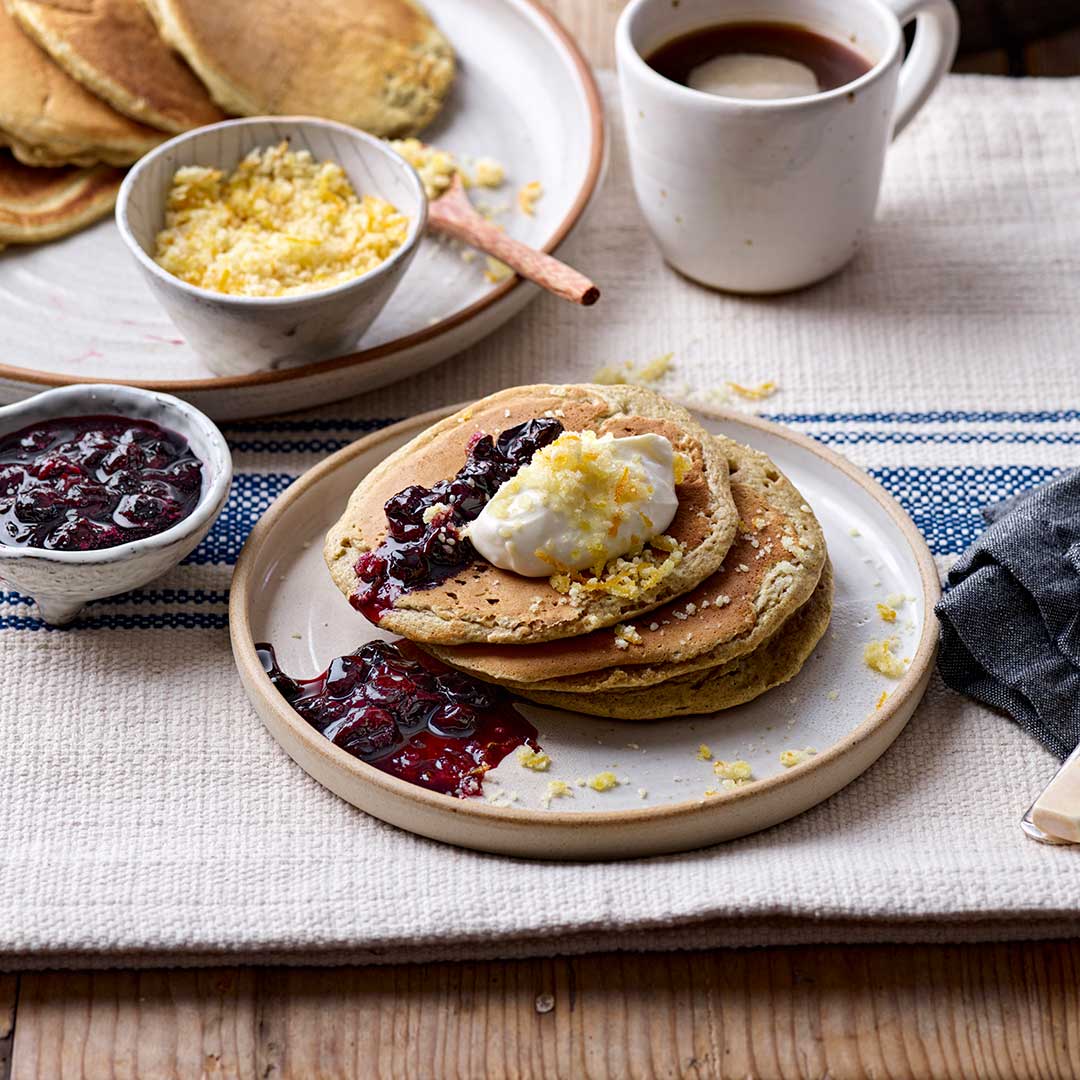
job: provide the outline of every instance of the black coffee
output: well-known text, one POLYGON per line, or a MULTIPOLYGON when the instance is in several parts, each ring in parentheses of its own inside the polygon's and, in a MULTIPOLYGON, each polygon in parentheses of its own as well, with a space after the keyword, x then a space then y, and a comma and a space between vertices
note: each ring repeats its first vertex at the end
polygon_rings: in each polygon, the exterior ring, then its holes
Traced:
POLYGON ((872 63, 852 47, 798 25, 778 22, 744 22, 713 25, 672 39, 645 58, 656 72, 680 84, 729 96, 753 98, 786 97, 831 90, 850 83, 870 70, 872 63))

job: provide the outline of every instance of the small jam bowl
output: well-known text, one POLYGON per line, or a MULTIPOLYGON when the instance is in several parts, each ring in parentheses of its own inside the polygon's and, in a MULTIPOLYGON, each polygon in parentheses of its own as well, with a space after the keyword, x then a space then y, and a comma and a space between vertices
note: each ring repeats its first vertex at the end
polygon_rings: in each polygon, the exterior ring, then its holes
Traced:
POLYGON ((148 153, 128 173, 117 196, 116 217, 120 234, 160 303, 188 342, 216 374, 224 375, 249 374, 281 366, 313 361, 350 352, 390 298, 417 251, 427 223, 427 197, 415 170, 383 141, 342 123, 306 117, 266 117, 230 120, 179 135, 148 153), (197 164, 230 172, 250 150, 274 146, 285 139, 294 150, 308 149, 317 162, 334 161, 343 168, 358 195, 380 195, 409 218, 409 231, 403 244, 381 264, 357 278, 323 290, 280 297, 249 297, 229 295, 190 285, 164 270, 153 258, 157 234, 164 226, 167 196, 177 168, 197 164))
POLYGON ((168 571, 192 551, 205 536, 223 509, 232 481, 232 460, 225 438, 211 420, 194 407, 170 395, 108 384, 81 384, 48 391, 0 409, 0 437, 39 422, 82 416, 111 415, 150 421, 185 437, 191 450, 203 462, 203 484, 198 503, 184 520, 155 535, 107 548, 87 551, 68 551, 0 545, 0 578, 35 600, 44 621, 54 626, 72 621, 88 601, 139 588, 168 571))

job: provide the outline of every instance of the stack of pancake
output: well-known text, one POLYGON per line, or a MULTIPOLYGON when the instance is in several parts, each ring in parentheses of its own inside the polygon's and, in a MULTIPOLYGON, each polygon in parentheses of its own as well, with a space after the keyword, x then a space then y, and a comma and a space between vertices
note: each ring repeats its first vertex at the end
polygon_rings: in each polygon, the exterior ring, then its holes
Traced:
POLYGON ((820 524, 803 497, 765 454, 721 436, 711 436, 684 410, 646 389, 622 386, 530 386, 498 393, 434 426, 388 458, 357 487, 344 514, 328 535, 325 556, 336 585, 349 597, 357 591, 356 561, 363 552, 377 549, 387 535, 382 503, 408 484, 431 485, 456 474, 477 431, 496 433, 535 417, 556 416, 569 431, 589 429, 618 436, 651 432, 666 436, 692 463, 677 487, 680 508, 667 532, 683 553, 675 571, 638 595, 613 594, 586 583, 566 593, 544 578, 523 578, 477 558, 467 570, 436 586, 404 592, 381 617, 379 627, 407 636, 442 662, 540 704, 593 715, 640 720, 712 712, 740 704, 795 676, 828 627, 832 604, 832 573, 820 524))
POLYGON ((43 242, 71 232, 106 214, 113 205, 125 167, 168 136, 235 115, 295 113, 336 119, 386 137, 415 134, 437 115, 455 74, 452 47, 415 0, 274 0, 264 3, 222 3, 218 0, 133 0, 0 0, 0 244, 43 242))

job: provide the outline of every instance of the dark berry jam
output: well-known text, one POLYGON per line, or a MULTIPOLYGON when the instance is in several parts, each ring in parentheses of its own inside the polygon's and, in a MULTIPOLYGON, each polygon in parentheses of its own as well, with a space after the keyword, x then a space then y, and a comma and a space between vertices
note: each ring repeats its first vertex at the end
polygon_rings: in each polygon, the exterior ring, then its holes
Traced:
POLYGON ((407 643, 373 641, 352 654, 334 659, 325 673, 308 680, 294 679, 280 671, 272 645, 256 644, 258 656, 273 685, 305 721, 338 746, 382 771, 431 790, 463 798, 480 794, 484 774, 522 744, 537 748, 537 730, 514 709, 511 697, 504 690, 449 669, 407 643))
POLYGON ((107 548, 160 533, 186 518, 196 506, 202 487, 202 464, 191 452, 184 438, 149 421, 113 416, 87 416, 40 422, 0 438, 0 543, 15 546, 74 551, 107 548))
POLYGON ((391 497, 384 505, 389 530, 386 539, 375 550, 362 554, 354 566, 361 583, 350 598, 352 605, 377 625, 382 615, 403 592, 431 587, 453 576, 476 558, 476 551, 459 529, 475 519, 500 487, 530 461, 535 452, 554 441, 565 430, 558 420, 540 417, 504 431, 496 439, 478 432, 470 444, 465 463, 453 479, 441 481, 429 488, 413 484, 391 497), (445 507, 425 522, 425 512, 440 504, 445 507))

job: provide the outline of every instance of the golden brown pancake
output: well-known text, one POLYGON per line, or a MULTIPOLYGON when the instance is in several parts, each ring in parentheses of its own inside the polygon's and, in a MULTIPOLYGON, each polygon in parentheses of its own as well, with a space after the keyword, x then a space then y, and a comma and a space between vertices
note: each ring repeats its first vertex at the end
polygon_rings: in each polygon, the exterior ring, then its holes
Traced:
POLYGON ((739 530, 721 569, 691 591, 645 615, 629 621, 641 642, 631 643, 608 628, 573 639, 528 645, 428 647, 438 659, 462 670, 516 689, 583 693, 635 688, 654 684, 705 668, 713 668, 753 651, 803 605, 817 586, 827 555, 822 530, 802 495, 763 453, 725 440, 732 491, 739 517, 739 530))
POLYGON ((769 639, 752 652, 725 665, 703 670, 642 689, 580 694, 526 691, 516 691, 520 696, 542 705, 590 715, 632 720, 657 720, 670 717, 707 714, 744 704, 797 675, 828 628, 832 610, 833 576, 831 565, 826 563, 819 583, 808 601, 769 639))
POLYGON ((226 119, 190 67, 164 42, 141 0, 7 0, 10 11, 21 27, 70 76, 122 114, 173 134, 226 119))
POLYGON ((113 206, 124 174, 122 170, 104 165, 88 167, 33 168, 16 161, 8 151, 0 151, 0 244, 30 244, 51 240, 75 231, 106 215, 113 206))
POLYGON ((100 162, 115 165, 128 165, 165 138, 164 134, 121 115, 71 78, 22 32, 6 7, 0 7, 0 145, 8 145, 19 160, 29 165, 51 166, 66 164, 94 165, 100 162))
POLYGON ((185 57, 222 109, 238 115, 304 114, 342 121, 383 137, 416 134, 435 117, 454 80, 454 51, 416 0, 262 0, 258 3, 215 0, 145 0, 164 39, 185 57))
POLYGON ((340 521, 329 532, 323 553, 336 585, 348 597, 357 591, 356 561, 361 554, 378 546, 387 534, 384 504, 388 498, 412 483, 427 486, 454 476, 464 463, 471 438, 478 432, 493 434, 546 414, 555 416, 568 431, 592 430, 619 436, 651 432, 667 437, 692 462, 677 490, 679 508, 666 533, 682 545, 683 559, 653 590, 630 597, 583 589, 560 595, 545 578, 523 578, 478 558, 459 574, 433 587, 404 592, 382 616, 379 626, 417 641, 438 644, 533 642, 575 636, 647 611, 690 589, 717 570, 734 537, 737 521, 722 443, 705 432, 686 411, 650 391, 631 386, 558 386, 540 385, 503 390, 434 425, 387 458, 357 486, 340 521))

